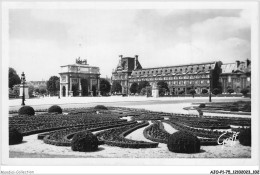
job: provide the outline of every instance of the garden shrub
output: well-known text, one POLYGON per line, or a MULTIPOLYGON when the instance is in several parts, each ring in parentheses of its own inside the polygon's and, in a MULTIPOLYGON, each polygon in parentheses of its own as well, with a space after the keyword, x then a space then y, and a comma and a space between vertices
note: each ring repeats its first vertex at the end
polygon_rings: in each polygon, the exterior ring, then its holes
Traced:
POLYGON ((208 90, 206 89, 202 89, 202 94, 204 94, 208 93, 208 90))
POLYGON ((199 105, 199 108, 205 108, 207 106, 203 103, 199 105))
POLYGON ((245 88, 241 90, 241 92, 244 96, 248 94, 249 93, 249 89, 245 88))
POLYGON ((198 153, 200 150, 200 140, 195 136, 191 134, 179 131, 170 135, 169 139, 168 140, 167 146, 169 150, 169 151, 179 153, 198 153))
POLYGON ((239 111, 238 107, 232 107, 231 106, 230 111, 239 111))
POLYGON ((240 144, 244 145, 245 146, 251 146, 251 128, 246 128, 248 129, 244 129, 240 132, 238 138, 239 136, 239 140, 240 144))
POLYGON ((18 112, 19 115, 27 115, 32 116, 30 115, 35 115, 35 110, 30 106, 24 106, 20 108, 18 112))
POLYGON ((94 109, 103 110, 108 110, 108 108, 103 105, 98 105, 94 107, 94 109))
POLYGON ((23 136, 17 129, 13 128, 9 128, 9 145, 12 145, 21 143, 23 139, 23 136))
POLYGON ((251 112, 251 103, 247 104, 246 103, 242 109, 243 112, 251 112))
POLYGON ((72 139, 71 146, 71 147, 73 151, 86 152, 96 151, 98 148, 99 142, 96 136, 89 131, 83 131, 85 132, 80 132, 75 134, 72 139))
POLYGON ((55 105, 51 106, 48 110, 48 113, 57 113, 61 114, 62 112, 62 108, 61 107, 57 105, 55 105))

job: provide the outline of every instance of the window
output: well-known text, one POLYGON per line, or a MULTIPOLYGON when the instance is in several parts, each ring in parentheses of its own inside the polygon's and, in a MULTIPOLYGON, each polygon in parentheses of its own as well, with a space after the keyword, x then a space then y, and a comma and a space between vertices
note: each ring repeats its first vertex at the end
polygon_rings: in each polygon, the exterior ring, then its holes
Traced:
POLYGON ((172 69, 170 69, 170 72, 172 72, 172 69))
POLYGON ((182 69, 180 69, 180 72, 182 72, 182 69))
POLYGON ((209 66, 209 69, 211 69, 211 66, 209 66))
POLYGON ((211 83, 209 82, 211 81, 207 80, 207 84, 211 83))
POLYGON ((175 69, 175 72, 177 72, 177 69, 175 69))
POLYGON ((204 82, 204 80, 201 80, 201 84, 205 83, 204 82))
POLYGON ((197 67, 197 70, 199 70, 199 67, 197 67))

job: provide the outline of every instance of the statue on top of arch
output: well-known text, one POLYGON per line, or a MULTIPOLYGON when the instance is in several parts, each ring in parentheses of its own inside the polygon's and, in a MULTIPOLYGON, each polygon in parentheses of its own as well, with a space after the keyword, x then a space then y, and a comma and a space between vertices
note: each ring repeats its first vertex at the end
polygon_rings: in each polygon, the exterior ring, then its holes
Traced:
POLYGON ((86 60, 81 60, 80 57, 76 59, 76 64, 82 64, 87 65, 87 60, 85 59, 86 60))

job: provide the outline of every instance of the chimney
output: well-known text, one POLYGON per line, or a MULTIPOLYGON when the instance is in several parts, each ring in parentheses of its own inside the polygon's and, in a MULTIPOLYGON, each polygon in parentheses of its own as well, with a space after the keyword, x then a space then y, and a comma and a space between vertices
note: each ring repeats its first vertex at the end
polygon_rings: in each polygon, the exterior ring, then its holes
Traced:
POLYGON ((246 63, 246 67, 248 67, 251 62, 247 57, 246 63))
POLYGON ((236 60, 236 67, 238 68, 240 64, 240 61, 238 60, 236 60))
POLYGON ((123 55, 119 55, 119 56, 122 60, 123 56, 123 55))
POLYGON ((135 55, 134 68, 135 70, 137 67, 138 55, 135 55))

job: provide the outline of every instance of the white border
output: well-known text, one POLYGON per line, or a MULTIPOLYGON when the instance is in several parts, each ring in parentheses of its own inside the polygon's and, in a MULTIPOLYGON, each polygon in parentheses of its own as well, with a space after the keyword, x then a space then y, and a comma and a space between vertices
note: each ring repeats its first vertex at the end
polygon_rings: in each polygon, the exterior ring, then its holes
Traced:
MULTIPOLYGON (((206 172, 198 167, 193 167, 189 168, 183 167, 150 167, 144 168, 146 171, 140 171, 141 169, 123 167, 117 168, 113 167, 113 165, 151 165, 155 166, 162 165, 191 165, 195 166, 200 165, 207 165, 224 166, 231 165, 240 166, 233 169, 246 168, 242 166, 259 166, 259 126, 259 96, 259 50, 259 6, 258 2, 246 1, 248 2, 224 2, 186 1, 184 2, 45 2, 3 2, 2 11, 2 35, 3 39, 2 44, 2 92, 1 96, 2 104, 2 151, 2 165, 77 165, 78 167, 71 172, 68 167, 58 168, 55 172, 62 172, 62 174, 73 173, 82 173, 86 169, 90 173, 128 173, 138 173, 155 174, 176 173, 186 172, 190 173, 199 172, 206 172), (251 10, 252 14, 251 50, 252 70, 252 97, 252 125, 253 141, 251 159, 195 159, 186 159, 182 158, 176 159, 156 159, 152 158, 146 159, 130 159, 112 158, 114 159, 100 158, 83 159, 77 158, 67 158, 63 159, 57 158, 53 159, 45 158, 39 159, 35 158, 31 159, 17 158, 9 158, 9 150, 7 133, 8 125, 8 102, 8 90, 7 86, 8 82, 8 75, 9 55, 8 14, 8 9, 22 9, 24 8, 43 9, 129 9, 243 9, 247 8, 251 10), (96 167, 91 167, 94 165, 111 165, 111 167, 100 168, 96 167), (87 167, 79 167, 79 165, 90 165, 87 167)), ((45 173, 50 172, 51 169, 47 168, 40 168, 40 173, 45 173)), ((13 169, 10 167, 2 166, 1 168, 13 169)), ((218 168, 211 167, 207 167, 211 170, 218 168)), ((218 169, 225 169, 223 166, 218 169)), ((254 169, 258 167, 250 167, 254 169)))

